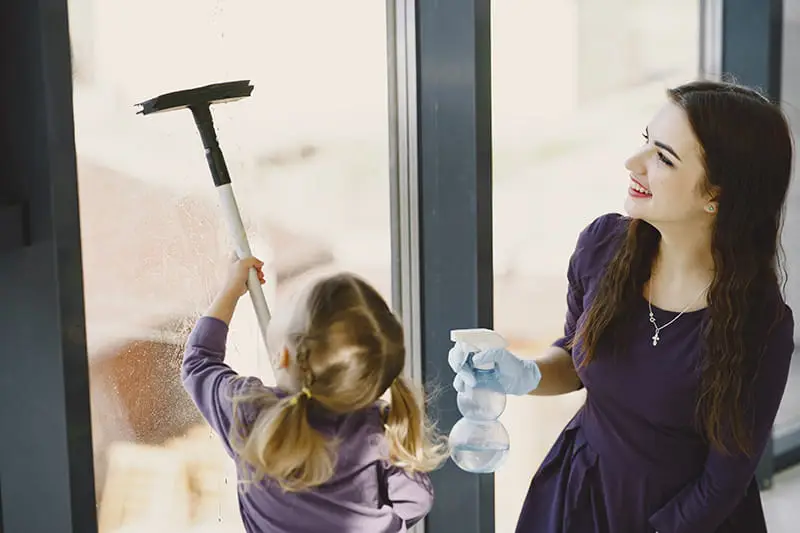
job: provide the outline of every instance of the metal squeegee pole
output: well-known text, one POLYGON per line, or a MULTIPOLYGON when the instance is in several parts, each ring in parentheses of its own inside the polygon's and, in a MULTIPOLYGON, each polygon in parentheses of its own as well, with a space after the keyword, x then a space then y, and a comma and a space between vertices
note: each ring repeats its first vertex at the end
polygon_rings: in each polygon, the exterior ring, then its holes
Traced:
MULTIPOLYGON (((191 110, 204 145, 207 160, 220 200, 222 211, 229 230, 234 240, 237 255, 240 259, 253 255, 248 241, 223 154, 219 146, 209 105, 200 106, 191 106, 191 110)), ((271 317, 270 311, 255 269, 250 269, 247 285, 264 343, 267 344, 267 327, 271 317)))

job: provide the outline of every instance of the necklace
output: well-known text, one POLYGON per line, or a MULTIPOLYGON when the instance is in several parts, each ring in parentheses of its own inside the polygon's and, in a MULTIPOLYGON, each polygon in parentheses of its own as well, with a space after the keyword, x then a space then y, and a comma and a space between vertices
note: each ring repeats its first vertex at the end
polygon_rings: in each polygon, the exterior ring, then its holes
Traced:
POLYGON ((697 300, 710 288, 711 284, 710 284, 704 288, 679 314, 666 324, 661 326, 658 325, 655 319, 651 302, 652 289, 652 285, 648 287, 648 296, 649 320, 654 328, 655 332, 652 338, 652 345, 656 347, 660 339, 660 331, 671 325, 681 317, 690 307, 694 305, 697 300))

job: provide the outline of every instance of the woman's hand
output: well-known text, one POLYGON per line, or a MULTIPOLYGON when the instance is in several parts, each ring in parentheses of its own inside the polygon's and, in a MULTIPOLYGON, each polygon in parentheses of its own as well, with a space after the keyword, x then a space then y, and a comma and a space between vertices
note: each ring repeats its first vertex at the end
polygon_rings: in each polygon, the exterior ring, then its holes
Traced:
POLYGON ((541 379, 541 372, 536 362, 532 360, 520 359, 506 349, 492 349, 480 352, 474 354, 470 364, 469 360, 470 350, 458 343, 450 351, 448 355, 448 362, 456 374, 453 385, 457 392, 463 392, 475 386, 474 365, 482 365, 493 364, 497 374, 497 380, 507 394, 516 395, 526 395, 537 388, 541 379))

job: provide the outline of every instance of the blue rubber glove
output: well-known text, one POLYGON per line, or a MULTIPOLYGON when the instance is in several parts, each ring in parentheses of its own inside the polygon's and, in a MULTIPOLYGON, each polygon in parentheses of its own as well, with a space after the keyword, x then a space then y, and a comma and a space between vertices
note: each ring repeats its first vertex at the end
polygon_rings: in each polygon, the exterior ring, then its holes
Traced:
POLYGON ((537 388, 541 379, 541 373, 537 364, 532 360, 521 359, 506 349, 498 348, 475 353, 472 358, 472 364, 468 364, 468 357, 473 351, 457 342, 448 355, 448 361, 456 376, 453 383, 455 390, 462 393, 475 386, 476 382, 473 365, 484 365, 493 362, 498 375, 498 381, 506 393, 512 395, 525 395, 537 388))

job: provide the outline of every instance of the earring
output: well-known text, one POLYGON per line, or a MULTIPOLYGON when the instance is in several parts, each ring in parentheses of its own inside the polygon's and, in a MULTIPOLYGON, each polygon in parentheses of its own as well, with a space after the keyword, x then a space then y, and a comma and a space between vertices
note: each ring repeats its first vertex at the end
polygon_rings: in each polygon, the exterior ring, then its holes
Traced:
POLYGON ((713 213, 715 210, 715 206, 712 204, 708 204, 705 208, 705 210, 709 213, 713 213))

